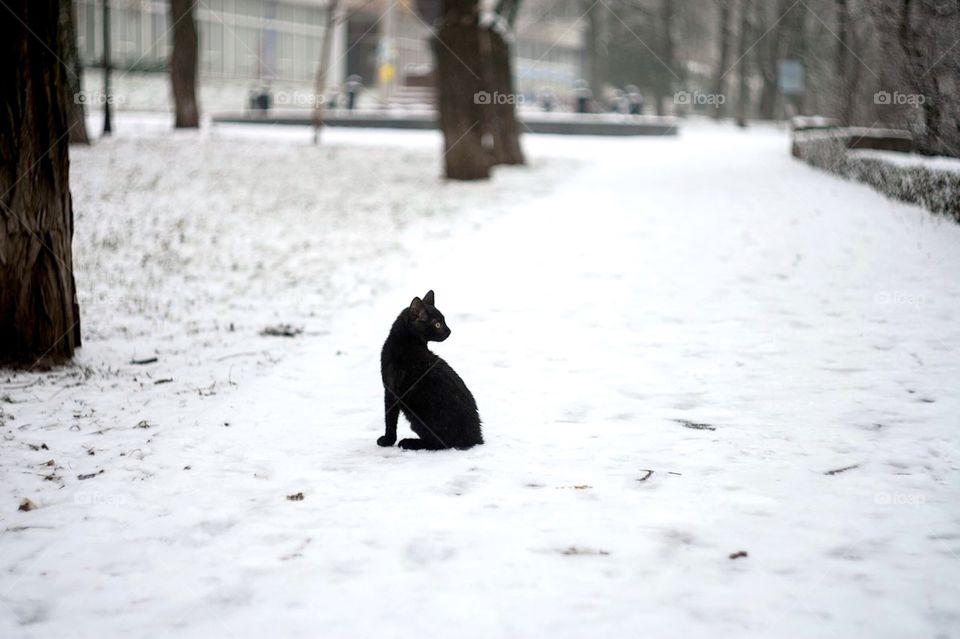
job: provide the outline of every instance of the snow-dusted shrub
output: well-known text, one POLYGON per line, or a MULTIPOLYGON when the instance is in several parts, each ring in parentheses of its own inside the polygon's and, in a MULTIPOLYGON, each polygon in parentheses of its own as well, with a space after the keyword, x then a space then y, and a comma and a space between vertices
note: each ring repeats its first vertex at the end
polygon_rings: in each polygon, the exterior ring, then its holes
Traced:
POLYGON ((852 156, 848 151, 852 134, 843 128, 818 131, 799 131, 795 133, 792 152, 794 156, 816 167, 852 180, 863 182, 872 186, 889 197, 920 205, 936 213, 946 215, 960 223, 960 173, 932 169, 920 166, 902 166, 878 159, 852 156))

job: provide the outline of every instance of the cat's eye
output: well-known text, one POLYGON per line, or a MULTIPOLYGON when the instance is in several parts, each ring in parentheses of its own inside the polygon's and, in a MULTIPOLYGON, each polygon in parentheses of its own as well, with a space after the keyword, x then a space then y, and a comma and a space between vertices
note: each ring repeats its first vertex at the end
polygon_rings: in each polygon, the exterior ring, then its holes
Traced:
POLYGON ((439 330, 441 327, 441 323, 439 322, 435 322, 434 327, 439 330))

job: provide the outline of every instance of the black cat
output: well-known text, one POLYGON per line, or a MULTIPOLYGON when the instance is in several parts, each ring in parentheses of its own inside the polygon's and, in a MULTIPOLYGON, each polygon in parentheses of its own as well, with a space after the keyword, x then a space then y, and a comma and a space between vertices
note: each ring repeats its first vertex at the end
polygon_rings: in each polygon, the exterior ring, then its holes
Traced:
POLYGON ((398 418, 401 410, 419 438, 402 439, 399 443, 400 448, 415 450, 465 449, 483 443, 480 420, 475 400, 463 381, 447 363, 427 348, 428 341, 444 341, 452 333, 445 323, 444 316, 434 307, 434 293, 431 289, 421 300, 418 296, 397 317, 381 351, 381 371, 385 394, 385 411, 386 433, 376 441, 381 446, 391 446, 396 442, 398 418))

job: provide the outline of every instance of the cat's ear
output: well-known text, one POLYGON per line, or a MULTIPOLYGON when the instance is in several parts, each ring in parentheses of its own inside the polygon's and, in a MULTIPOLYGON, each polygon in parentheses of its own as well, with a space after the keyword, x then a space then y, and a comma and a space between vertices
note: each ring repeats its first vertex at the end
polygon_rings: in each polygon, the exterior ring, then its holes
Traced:
POLYGON ((427 311, 423 303, 419 297, 415 297, 412 301, 409 308, 411 313, 415 319, 426 320, 428 316, 427 311))
POLYGON ((423 298, 423 302, 430 306, 435 306, 434 299, 434 293, 431 289, 423 298))

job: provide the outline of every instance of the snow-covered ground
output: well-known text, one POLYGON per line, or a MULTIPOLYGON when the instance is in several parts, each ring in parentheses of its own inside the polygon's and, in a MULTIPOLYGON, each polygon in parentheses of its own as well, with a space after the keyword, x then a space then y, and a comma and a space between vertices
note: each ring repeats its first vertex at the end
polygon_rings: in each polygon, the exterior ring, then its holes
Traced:
POLYGON ((950 636, 960 630, 960 227, 790 159, 786 132, 692 126, 673 139, 598 140, 526 136, 533 168, 502 170, 488 184, 442 184, 436 133, 331 130, 319 149, 302 129, 220 127, 197 135, 169 135, 165 122, 134 121, 113 140, 73 154, 77 275, 87 337, 76 366, 53 372, 6 373, 0 384, 0 477, 5 495, 0 542, 0 636, 552 637, 617 636, 950 636), (429 453, 377 448, 383 420, 377 353, 395 314, 430 287, 454 333, 436 349, 460 372, 478 399, 488 444, 468 451, 429 453), (297 338, 261 337, 259 329, 279 322, 305 328, 297 338), (39 506, 29 513, 15 510, 23 497, 39 506))

